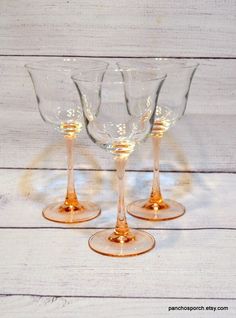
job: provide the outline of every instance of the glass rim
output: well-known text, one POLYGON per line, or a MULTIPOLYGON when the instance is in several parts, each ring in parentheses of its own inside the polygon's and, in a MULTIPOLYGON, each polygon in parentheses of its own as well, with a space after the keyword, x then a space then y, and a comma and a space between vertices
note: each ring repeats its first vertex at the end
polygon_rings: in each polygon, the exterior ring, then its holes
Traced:
POLYGON ((48 71, 55 71, 68 72, 78 70, 79 66, 75 64, 78 63, 84 63, 84 67, 88 67, 89 68, 88 66, 91 62, 95 64, 91 68, 91 70, 99 70, 108 67, 109 63, 105 61, 97 59, 77 58, 76 57, 72 58, 67 58, 65 57, 60 60, 54 60, 48 59, 30 63, 27 63, 23 66, 27 69, 31 70, 48 71), (96 63, 101 63, 101 66, 97 65, 96 67, 96 63))
POLYGON ((176 59, 171 58, 159 58, 157 57, 153 59, 157 61, 159 60, 161 63, 161 61, 165 62, 170 63, 170 66, 177 66, 175 67, 181 66, 183 68, 191 68, 196 67, 200 65, 200 63, 193 60, 193 61, 189 59, 185 59, 185 61, 179 60, 176 61, 176 59))
MULTIPOLYGON (((80 72, 71 75, 72 80, 76 82, 77 81, 87 83, 95 83, 102 84, 100 83, 111 84, 123 84, 126 82, 123 80, 119 81, 115 80, 108 80, 104 81, 102 78, 102 80, 98 80, 94 79, 91 80, 87 79, 78 77, 83 74, 89 74, 92 70, 88 71, 80 72)), ((138 83, 151 82, 158 80, 164 80, 167 76, 167 74, 163 74, 163 75, 156 76, 151 78, 140 80, 131 80, 130 82, 134 83, 138 83)), ((121 71, 121 69, 116 69, 112 71, 121 71)), ((141 70, 138 68, 134 68, 134 70, 141 70)), ((154 71, 154 68, 153 69, 154 71)))
MULTIPOLYGON (((152 61, 158 61, 166 63, 165 67, 168 68, 176 68, 180 67, 184 69, 191 68, 195 67, 195 68, 199 66, 200 64, 199 62, 191 61, 177 61, 172 59, 166 58, 152 58, 152 61)), ((140 62, 140 67, 132 66, 132 62, 135 62, 131 60, 130 59, 131 65, 126 64, 122 62, 117 62, 117 66, 118 65, 120 70, 129 69, 139 69, 137 68, 143 69, 147 69, 160 70, 160 72, 163 65, 160 64, 159 66, 157 63, 156 67, 151 61, 146 60, 144 60, 149 58, 142 58, 138 61, 140 62), (120 65, 123 64, 123 67, 120 65), (142 64, 143 62, 143 66, 142 64)))

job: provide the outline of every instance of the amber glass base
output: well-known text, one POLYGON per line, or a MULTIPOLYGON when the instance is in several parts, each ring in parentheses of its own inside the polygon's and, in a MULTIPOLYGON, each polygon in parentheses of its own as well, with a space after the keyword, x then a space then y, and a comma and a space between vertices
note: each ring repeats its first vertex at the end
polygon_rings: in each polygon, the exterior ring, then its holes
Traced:
POLYGON ((96 205, 92 203, 84 201, 80 201, 80 208, 66 207, 64 204, 64 202, 52 204, 48 205, 43 211, 42 213, 45 218, 51 221, 62 223, 78 223, 88 221, 97 217, 101 212, 100 208, 96 205))
POLYGON ((151 204, 148 200, 140 200, 130 203, 127 208, 129 214, 135 217, 146 220, 155 221, 163 221, 177 218, 181 216, 185 213, 185 207, 181 204, 173 200, 171 200, 167 199, 160 204, 155 203, 151 204))
POLYGON ((127 241, 126 238, 119 240, 117 239, 116 234, 112 233, 111 229, 100 231, 91 236, 89 240, 89 245, 92 250, 96 252, 107 256, 120 257, 127 257, 134 256, 145 253, 151 250, 155 245, 155 240, 152 235, 146 232, 139 230, 132 230, 129 235, 127 241))

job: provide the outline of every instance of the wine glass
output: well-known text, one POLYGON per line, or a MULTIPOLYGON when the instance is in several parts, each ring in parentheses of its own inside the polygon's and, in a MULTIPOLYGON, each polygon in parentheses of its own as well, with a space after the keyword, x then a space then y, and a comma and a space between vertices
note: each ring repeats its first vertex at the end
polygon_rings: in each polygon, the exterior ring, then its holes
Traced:
POLYGON ((167 77, 161 90, 156 109, 156 115, 153 128, 151 133, 153 149, 153 177, 152 188, 150 196, 148 199, 143 199, 130 203, 127 208, 129 214, 138 218, 147 220, 158 221, 173 219, 180 217, 185 213, 185 207, 178 202, 170 199, 163 199, 160 188, 159 167, 160 143, 164 133, 176 123, 184 114, 187 104, 189 92, 193 77, 198 66, 198 64, 190 62, 180 62, 174 63, 167 59, 162 59, 160 58, 150 62, 140 61, 119 62, 118 65, 123 71, 124 76, 128 77, 131 70, 135 68, 137 64, 147 70, 154 68, 161 74, 166 73, 167 77))
POLYGON ((164 77, 160 78, 155 70, 141 71, 139 69, 130 71, 127 79, 124 79, 120 70, 110 68, 105 72, 101 71, 80 72, 72 77, 76 85, 80 96, 84 114, 87 132, 92 141, 100 147, 113 155, 116 167, 116 174, 118 182, 118 197, 117 220, 114 231, 109 229, 97 232, 89 239, 89 245, 91 249, 103 255, 121 257, 138 255, 146 252, 152 249, 155 244, 154 238, 149 234, 143 231, 130 229, 127 223, 126 216, 126 209, 124 199, 124 179, 125 167, 128 157, 134 150, 136 144, 144 140, 151 131, 153 124, 157 99, 164 77))
POLYGON ((100 209, 96 204, 85 201, 79 201, 75 189, 73 167, 74 143, 82 128, 83 124, 83 115, 79 97, 71 77, 72 72, 79 69, 82 70, 90 69, 99 70, 105 70, 108 64, 102 61, 88 59, 64 58, 59 60, 50 60, 29 64, 25 66, 29 73, 33 83, 39 110, 41 116, 44 121, 52 126, 63 135, 65 140, 67 149, 68 171, 68 180, 66 197, 64 201, 50 204, 43 210, 43 216, 49 220, 62 223, 75 223, 87 221, 97 217, 100 213, 100 209))

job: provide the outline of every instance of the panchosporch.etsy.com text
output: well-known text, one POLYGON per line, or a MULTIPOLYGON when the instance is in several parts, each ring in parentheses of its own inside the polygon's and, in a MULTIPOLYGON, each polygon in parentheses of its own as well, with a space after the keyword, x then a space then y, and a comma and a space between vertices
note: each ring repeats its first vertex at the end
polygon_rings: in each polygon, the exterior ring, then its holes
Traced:
POLYGON ((209 311, 213 312, 218 311, 225 311, 229 310, 228 306, 169 306, 168 309, 169 312, 178 311, 191 311, 189 312, 196 311, 209 311))

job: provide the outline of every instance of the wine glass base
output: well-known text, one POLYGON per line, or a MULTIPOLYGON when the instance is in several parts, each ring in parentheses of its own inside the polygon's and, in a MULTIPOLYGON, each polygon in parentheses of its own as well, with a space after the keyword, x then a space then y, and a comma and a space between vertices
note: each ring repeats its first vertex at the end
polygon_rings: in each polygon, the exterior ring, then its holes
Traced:
POLYGON ((181 216, 185 213, 185 207, 181 204, 176 201, 167 199, 168 200, 164 200, 164 203, 165 207, 163 208, 155 208, 154 206, 150 207, 146 207, 147 205, 147 201, 149 200, 139 200, 131 203, 127 206, 127 210, 129 214, 133 216, 144 220, 157 221, 162 221, 169 220, 177 218, 181 216))
POLYGON ((44 218, 51 221, 55 222, 64 223, 78 223, 88 221, 95 218, 101 213, 101 209, 96 205, 93 203, 85 201, 80 201, 80 204, 83 208, 79 210, 65 211, 63 208, 64 202, 51 204, 46 207, 43 211, 42 213, 44 218))
POLYGON ((153 236, 146 232, 139 230, 131 230, 133 235, 134 235, 134 239, 127 242, 122 243, 116 242, 112 242, 109 238, 112 233, 111 228, 106 230, 100 231, 91 236, 89 240, 89 247, 94 251, 100 254, 108 256, 117 257, 127 257, 134 256, 145 253, 149 251, 154 248, 155 244, 155 240, 153 236))

